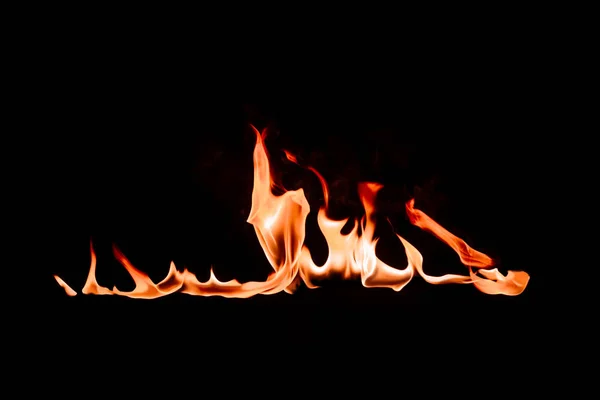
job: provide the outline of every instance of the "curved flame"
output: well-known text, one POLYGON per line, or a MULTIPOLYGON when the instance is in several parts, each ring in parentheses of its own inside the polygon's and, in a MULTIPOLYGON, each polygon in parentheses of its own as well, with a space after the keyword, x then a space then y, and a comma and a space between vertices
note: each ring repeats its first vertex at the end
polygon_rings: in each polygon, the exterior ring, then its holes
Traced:
POLYGON ((414 208, 414 198, 406 202, 406 211, 411 223, 434 235, 453 249, 458 255, 462 263, 468 267, 470 276, 448 275, 434 278, 427 276, 420 269, 419 272, 429 283, 473 283, 477 289, 487 294, 519 295, 524 291, 530 278, 526 272, 520 271, 508 271, 506 276, 502 275, 497 268, 485 269, 494 265, 494 261, 485 254, 473 249, 462 240, 448 231, 422 211, 414 208), (476 273, 473 268, 481 268, 476 273), (481 274, 483 277, 478 276, 477 273, 481 274))
POLYGON ((57 275, 53 275, 58 284, 65 290, 66 295, 72 297, 77 295, 77 292, 72 289, 68 284, 57 275))

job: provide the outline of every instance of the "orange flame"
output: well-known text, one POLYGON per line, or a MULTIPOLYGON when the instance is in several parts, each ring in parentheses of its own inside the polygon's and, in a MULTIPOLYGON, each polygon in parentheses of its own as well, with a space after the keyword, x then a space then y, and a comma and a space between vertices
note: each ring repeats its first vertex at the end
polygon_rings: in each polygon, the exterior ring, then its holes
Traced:
MULTIPOLYGON (((318 287, 314 281, 341 275, 342 279, 360 278, 364 287, 387 287, 399 291, 412 279, 414 263, 419 263, 422 258, 419 252, 411 246, 411 250, 406 252, 409 263, 405 269, 399 270, 386 264, 376 257, 375 250, 378 239, 374 238, 375 223, 374 218, 376 193, 384 186, 377 183, 360 183, 358 191, 366 213, 361 222, 362 234, 359 234, 359 223, 355 219, 353 229, 347 235, 341 234, 342 228, 347 224, 348 218, 336 221, 327 217, 329 193, 326 181, 320 173, 309 165, 308 169, 315 173, 321 184, 324 195, 324 206, 320 208, 317 221, 328 245, 329 254, 324 266, 317 266, 312 259, 309 249, 304 245, 300 259, 300 276, 308 287, 313 288, 318 287)), ((289 160, 298 164, 296 157, 286 150, 286 155, 289 160)))
MULTIPOLYGON (((488 294, 520 295, 523 292, 530 278, 526 272, 520 271, 508 271, 506 276, 502 275, 497 268, 487 270, 483 268, 487 268, 494 265, 494 261, 487 255, 473 249, 462 240, 445 229, 422 211, 414 208, 414 198, 406 203, 406 211, 411 223, 426 231, 430 232, 452 248, 458 255, 462 263, 468 267, 470 278, 476 287, 481 291, 488 294), (482 268, 476 272, 481 274, 483 278, 473 272, 473 268, 482 268)), ((461 278, 461 276, 451 275, 447 275, 438 279, 450 281, 461 278)))
POLYGON ((67 283, 58 276, 57 275, 53 275, 58 284, 65 290, 66 295, 72 297, 77 295, 77 292, 72 289, 67 283))
MULTIPOLYGON (((273 271, 264 282, 218 281, 211 267, 209 280, 201 283, 194 274, 186 269, 180 272, 172 261, 165 279, 155 284, 147 274, 136 268, 117 247, 113 246, 113 254, 129 273, 135 284, 133 291, 124 292, 116 288, 112 289, 99 285, 96 279, 96 256, 93 246, 90 241, 91 262, 87 279, 82 290, 83 294, 112 294, 134 298, 152 299, 178 292, 192 295, 246 298, 259 294, 273 294, 285 291, 291 294, 301 279, 309 288, 318 288, 318 281, 334 277, 345 279, 360 279, 364 287, 383 287, 399 291, 413 278, 415 271, 427 282, 433 284, 456 283, 473 283, 482 293, 491 294, 518 295, 523 292, 529 280, 529 275, 522 271, 509 271, 505 277, 496 268, 488 269, 495 264, 490 257, 473 249, 462 240, 449 232, 420 210, 414 208, 414 198, 406 203, 406 211, 411 223, 432 234, 454 249, 461 261, 469 270, 468 276, 450 274, 437 277, 427 275, 423 269, 423 255, 405 239, 396 234, 405 251, 409 263, 402 269, 387 265, 376 256, 376 248, 379 238, 375 237, 376 217, 375 198, 384 185, 372 182, 359 183, 358 191, 365 213, 360 219, 356 218, 349 234, 340 233, 350 218, 335 220, 328 217, 329 193, 326 181, 318 171, 310 166, 304 166, 316 175, 321 184, 325 201, 318 211, 317 222, 328 246, 328 258, 321 267, 315 264, 308 248, 304 244, 306 219, 310 211, 310 207, 302 189, 284 191, 283 195, 275 195, 271 189, 281 186, 272 180, 267 150, 264 142, 266 131, 260 132, 252 126, 257 138, 253 154, 254 174, 251 209, 247 222, 253 225, 259 242, 273 271)), ((53 276, 69 297, 78 294, 59 277, 53 276)), ((285 150, 286 158, 299 165, 297 157, 285 150)))

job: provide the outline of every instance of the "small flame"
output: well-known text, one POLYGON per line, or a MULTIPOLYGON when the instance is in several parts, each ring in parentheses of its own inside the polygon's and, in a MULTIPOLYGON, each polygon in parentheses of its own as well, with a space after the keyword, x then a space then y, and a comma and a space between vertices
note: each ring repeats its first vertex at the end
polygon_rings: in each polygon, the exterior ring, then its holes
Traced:
POLYGON ((57 282, 65 291, 66 295, 72 297, 77 295, 77 292, 70 287, 67 283, 58 276, 56 275, 54 275, 54 277, 57 282))
MULTIPOLYGON (((155 284, 147 274, 137 269, 117 247, 113 245, 113 254, 128 272, 136 285, 132 291, 124 292, 116 288, 112 289, 99 285, 96 279, 96 256, 93 246, 90 241, 91 262, 87 279, 82 290, 83 294, 119 295, 133 298, 152 299, 178 292, 192 295, 246 298, 259 294, 292 293, 302 280, 308 288, 317 288, 319 281, 336 277, 343 279, 360 279, 364 287, 390 288, 398 292, 411 281, 415 272, 430 284, 471 283, 480 291, 487 294, 520 295, 529 282, 529 275, 522 271, 509 271, 505 277, 494 267, 494 262, 489 256, 472 248, 463 240, 449 232, 422 211, 414 208, 414 198, 408 201, 405 208, 409 219, 412 224, 432 234, 452 248, 469 271, 469 275, 448 274, 441 276, 430 276, 423 271, 423 256, 415 247, 400 235, 396 234, 405 251, 407 258, 407 265, 400 269, 385 263, 376 256, 376 248, 379 238, 375 237, 376 219, 376 198, 383 185, 375 182, 363 182, 358 185, 358 192, 365 214, 360 218, 354 218, 352 228, 348 234, 340 233, 350 218, 336 220, 329 218, 329 191, 325 178, 312 166, 303 166, 318 177, 323 192, 324 202, 317 213, 317 221, 328 247, 328 256, 322 267, 315 264, 308 248, 304 243, 306 221, 310 208, 302 188, 288 191, 272 178, 268 154, 265 144, 266 131, 260 132, 252 125, 256 140, 253 156, 254 178, 250 213, 247 222, 253 225, 260 245, 273 270, 265 281, 240 283, 236 279, 224 282, 219 281, 211 268, 209 280, 201 283, 194 274, 186 269, 180 272, 172 261, 165 279, 155 284), (280 188, 284 194, 275 195, 272 188, 280 188)), ((53 276, 69 297, 78 294, 59 277, 53 276)), ((285 150, 286 159, 300 166, 296 156, 285 150)))

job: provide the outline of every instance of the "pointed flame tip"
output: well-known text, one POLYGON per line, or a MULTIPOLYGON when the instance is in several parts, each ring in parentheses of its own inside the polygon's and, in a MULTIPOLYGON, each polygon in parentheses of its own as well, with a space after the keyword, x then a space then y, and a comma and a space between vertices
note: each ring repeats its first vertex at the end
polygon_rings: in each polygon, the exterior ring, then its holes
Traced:
POLYGON ((250 126, 257 136, 258 141, 259 140, 261 139, 263 140, 266 138, 267 134, 267 127, 263 128, 262 132, 257 129, 253 124, 249 124, 250 126))
POLYGON ((252 124, 249 124, 251 128, 255 134, 257 138, 257 141, 260 141, 262 139, 260 131, 252 124))
POLYGON ((77 292, 74 290, 63 280, 58 275, 54 274, 53 276, 61 288, 62 287, 65 291, 66 295, 70 297, 73 297, 77 295, 77 292))

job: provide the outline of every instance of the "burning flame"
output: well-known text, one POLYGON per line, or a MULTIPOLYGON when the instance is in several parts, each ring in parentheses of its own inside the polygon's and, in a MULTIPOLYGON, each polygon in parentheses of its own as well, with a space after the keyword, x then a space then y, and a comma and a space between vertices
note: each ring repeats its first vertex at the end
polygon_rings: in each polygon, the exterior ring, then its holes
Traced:
MULTIPOLYGON (((458 255, 462 263, 468 267, 471 281, 464 280, 464 283, 473 282, 476 288, 485 293, 490 294, 494 294, 517 295, 522 293, 526 286, 529 280, 529 276, 526 272, 520 271, 508 271, 506 276, 502 275, 497 268, 489 269, 484 269, 494 265, 494 261, 487 255, 473 249, 462 240, 448 231, 423 212, 414 208, 414 198, 406 203, 406 211, 411 223, 426 231, 430 232, 452 248, 458 255), (478 276, 473 270, 473 268, 480 268, 477 272, 481 274, 484 278, 478 276)), ((437 283, 456 282, 461 283, 464 277, 456 275, 447 275, 437 278, 437 282, 431 280, 436 278, 427 277, 421 270, 420 272, 424 279, 430 283, 437 283)))
POLYGON ((63 288, 68 296, 72 297, 77 295, 77 292, 72 289, 67 283, 62 280, 59 276, 55 275, 54 276, 55 280, 57 281, 59 285, 63 288))
MULTIPOLYGON (((474 249, 444 228, 422 211, 414 208, 414 198, 406 203, 406 212, 412 224, 432 234, 452 248, 457 254, 460 260, 468 269, 469 275, 449 274, 437 277, 428 275, 423 271, 423 257, 417 249, 400 235, 396 234, 405 251, 409 263, 402 269, 387 265, 376 256, 376 248, 379 238, 375 237, 376 216, 375 199, 383 185, 372 182, 359 183, 358 191, 365 213, 360 219, 355 218, 350 233, 344 234, 340 233, 350 218, 335 220, 328 217, 329 193, 326 181, 318 171, 310 166, 304 166, 318 177, 324 196, 324 204, 320 207, 317 217, 318 225, 325 238, 329 251, 328 258, 321 267, 315 264, 308 248, 304 245, 306 220, 310 207, 302 189, 284 191, 283 195, 274 195, 273 188, 277 186, 272 178, 267 150, 265 144, 266 130, 262 132, 251 126, 257 137, 253 155, 254 175, 251 210, 247 222, 253 225, 259 242, 273 270, 264 282, 252 282, 241 283, 236 280, 222 282, 218 280, 211 269, 209 280, 201 283, 194 274, 186 269, 180 272, 172 261, 165 279, 155 284, 147 274, 136 268, 117 247, 113 246, 113 254, 129 273, 135 284, 133 291, 124 292, 115 287, 111 289, 98 284, 96 277, 96 256, 93 246, 90 241, 91 262, 87 279, 82 290, 83 294, 117 295, 135 298, 152 299, 178 292, 192 295, 246 298, 259 294, 274 294, 283 291, 292 293, 301 280, 310 288, 317 288, 319 281, 336 277, 343 279, 360 279, 364 287, 383 287, 399 291, 413 278, 415 271, 427 282, 433 284, 459 283, 464 284, 472 283, 480 291, 487 294, 520 295, 527 286, 529 275, 522 271, 509 271, 505 277, 494 267, 494 262, 489 256, 474 249)), ((76 292, 59 277, 53 275, 68 296, 76 296, 76 292)), ((287 159, 299 165, 297 158, 286 150, 287 159)))

